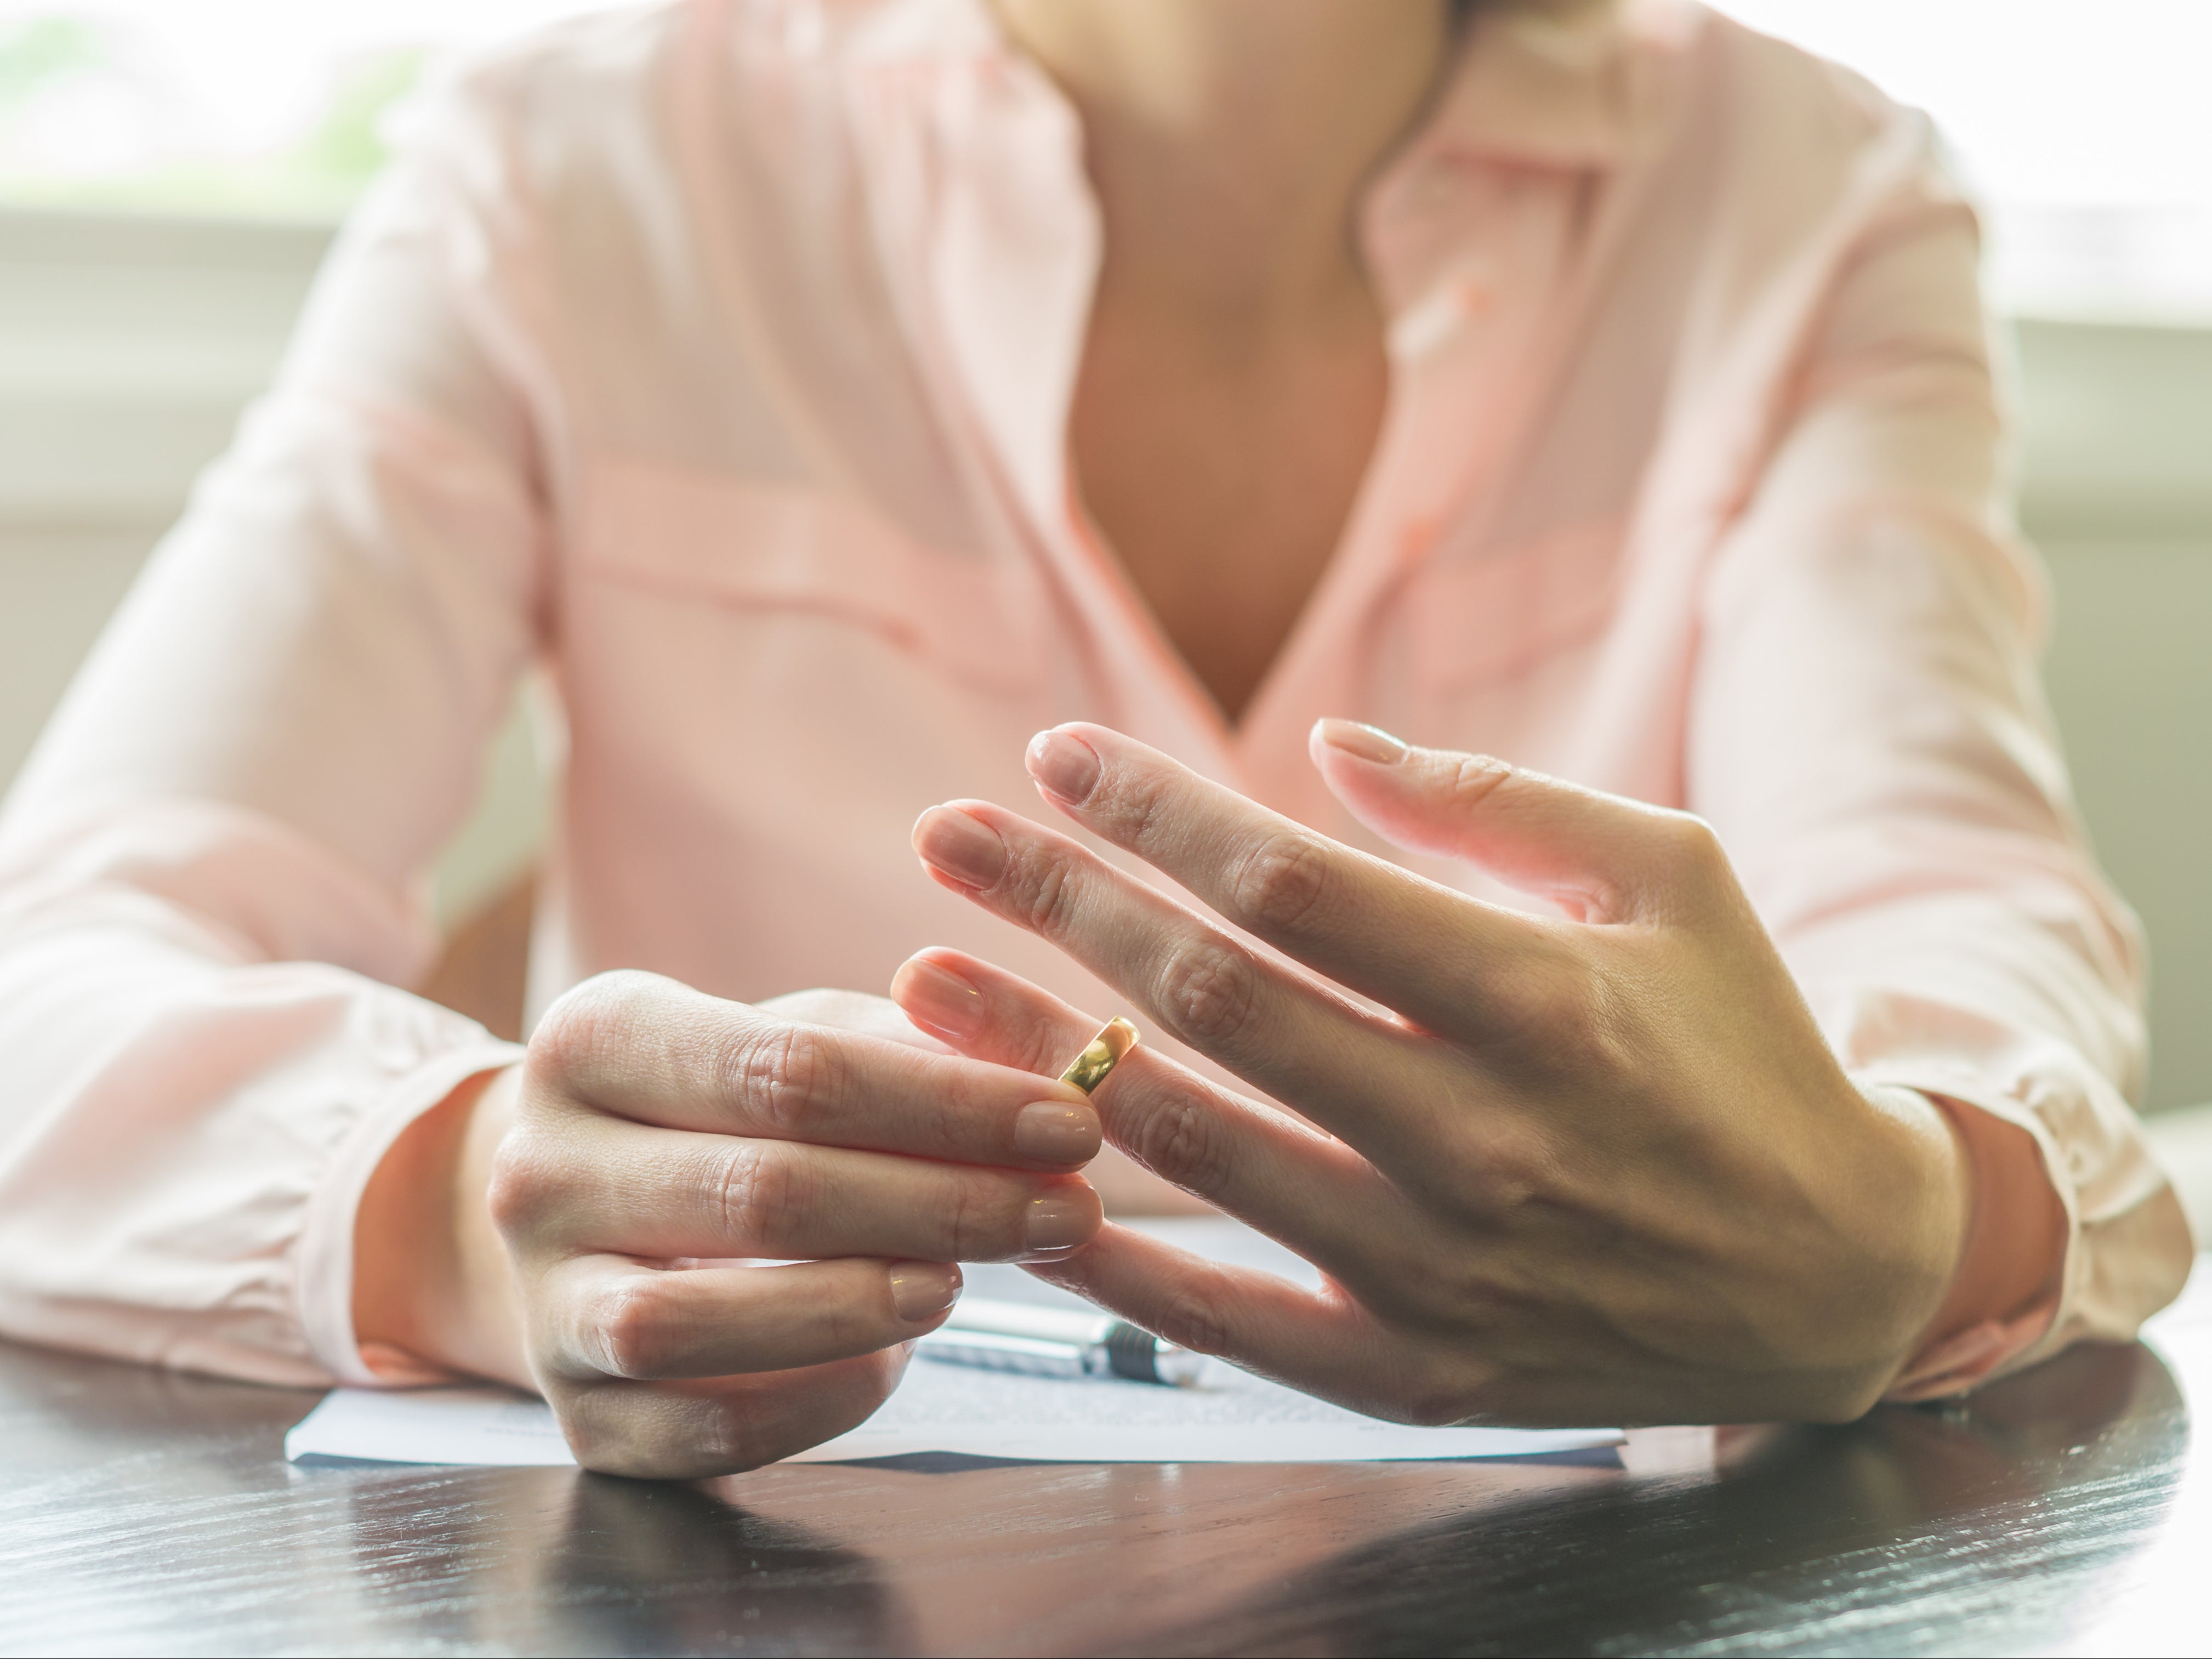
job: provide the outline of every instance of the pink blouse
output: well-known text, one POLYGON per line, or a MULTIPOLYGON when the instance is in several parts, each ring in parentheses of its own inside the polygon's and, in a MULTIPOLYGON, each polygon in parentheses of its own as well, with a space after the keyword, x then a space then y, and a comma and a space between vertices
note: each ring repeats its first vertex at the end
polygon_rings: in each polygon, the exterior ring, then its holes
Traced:
POLYGON ((2035 673, 2040 580, 2012 531, 1972 216, 1937 167, 1928 125, 1847 74, 1679 0, 1557 21, 1482 12, 1438 106, 1364 200, 1363 244, 1389 319, 1394 388, 1380 445, 1333 564, 1243 721, 1229 727, 1071 506, 1065 427, 1102 235, 1071 108, 973 0, 665 0, 550 28, 448 79, 332 258, 284 369, 115 620, 7 803, 0 838, 0 1329, 21 1338, 282 1382, 371 1382, 349 1323, 353 1213, 379 1157, 415 1115, 515 1050, 411 993, 435 955, 424 873, 470 804, 485 746, 526 668, 545 666, 566 720, 559 816, 536 933, 532 1006, 598 969, 646 966, 740 1000, 822 984, 878 990, 910 951, 936 942, 983 953, 1097 1010, 1112 1000, 1053 951, 941 892, 917 872, 906 836, 921 808, 960 795, 1034 806, 1020 757, 1032 732, 1071 718, 1106 721, 1327 832, 1506 902, 1466 871, 1378 846, 1325 793, 1304 755, 1311 720, 1340 714, 1700 813, 1715 824, 1847 1068, 2024 1127, 2040 1148, 2069 1231, 2049 1294, 1921 1366, 1905 1392, 1953 1388, 2083 1338, 2126 1338, 2181 1285, 2191 1241, 2127 1102, 2142 1068, 2138 934, 2085 851, 2035 673))

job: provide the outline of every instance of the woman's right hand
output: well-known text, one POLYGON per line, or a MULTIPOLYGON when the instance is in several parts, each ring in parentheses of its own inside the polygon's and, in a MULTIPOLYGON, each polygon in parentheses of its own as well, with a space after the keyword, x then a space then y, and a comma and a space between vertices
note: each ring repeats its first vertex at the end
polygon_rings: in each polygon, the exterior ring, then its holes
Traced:
POLYGON ((483 1090, 452 1140, 458 1273, 450 1316, 481 1333, 507 1326, 509 1361, 471 1359, 466 1328, 445 1344, 415 1337, 416 1352, 498 1375, 520 1369, 546 1397, 585 1468, 641 1477, 693 1478, 752 1468, 829 1438, 865 1420, 896 1386, 907 1357, 902 1344, 940 1324, 962 1285, 957 1261, 1047 1260, 1088 1243, 1102 1220, 1097 1197, 1076 1173, 1100 1146, 1098 1117, 1079 1091, 1033 1074, 779 1016, 627 971, 586 981, 546 1012, 522 1064, 483 1090), (775 1258, 789 1266, 732 1265, 732 1258, 775 1258))

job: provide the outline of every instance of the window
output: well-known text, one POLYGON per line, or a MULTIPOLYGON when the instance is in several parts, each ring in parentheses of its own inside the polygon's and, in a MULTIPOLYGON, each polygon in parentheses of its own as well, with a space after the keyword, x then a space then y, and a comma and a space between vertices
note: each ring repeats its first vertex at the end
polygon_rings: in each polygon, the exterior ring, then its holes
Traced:
POLYGON ((411 84, 429 52, 588 8, 583 0, 0 0, 0 199, 17 204, 321 219, 342 212, 384 158, 378 126, 382 114, 411 84))
MULTIPOLYGON (((1990 207, 1992 281, 2002 302, 2033 314, 2212 322, 2212 103, 2198 85, 2212 58, 2212 0, 1739 0, 1719 3, 1742 20, 1855 66, 1895 95, 1935 114, 1967 181, 1990 207)), ((0 0, 0 201, 320 218, 340 212, 381 161, 378 118, 411 82, 428 52, 586 8, 586 0, 0 0)))
POLYGON ((2212 323, 2212 103, 2203 86, 2212 61, 2212 3, 2199 0, 1718 0, 1721 8, 1748 23, 1860 70, 1892 95, 1935 116, 1960 174, 1987 209, 1992 285, 2001 303, 2019 313, 2068 317, 2212 323))

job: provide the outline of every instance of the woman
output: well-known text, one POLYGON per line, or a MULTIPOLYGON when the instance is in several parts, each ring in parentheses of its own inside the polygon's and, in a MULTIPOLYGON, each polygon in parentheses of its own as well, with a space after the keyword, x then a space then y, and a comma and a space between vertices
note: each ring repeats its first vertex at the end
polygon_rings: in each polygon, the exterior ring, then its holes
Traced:
POLYGON ((2075 834, 2031 666, 2035 587, 2007 529, 1971 219, 1936 168, 1925 126, 1850 78, 1690 5, 1450 8, 1436 0, 690 0, 551 29, 447 88, 333 259, 286 370, 97 652, 12 799, 4 828, 0 1317, 29 1338, 292 1382, 476 1372, 544 1389, 586 1464, 659 1475, 746 1468, 859 1421, 958 1290, 957 1260, 1020 1258, 1175 1334, 1357 1405, 1423 1421, 1849 1418, 1880 1398, 1954 1391, 2085 1336, 2123 1337, 2179 1288, 2191 1243, 2124 1100, 2141 1065, 2136 936, 2075 834), (568 729, 562 828, 538 922, 538 1024, 526 1054, 407 993, 432 956, 420 889, 517 672, 547 663, 568 729), (1204 1267, 1099 1221, 1109 1133, 1170 1180, 1286 1237, 1331 1274, 1320 1296, 1204 1267), (1127 996, 1218 1069, 1145 1049, 1091 1102, 1040 1079, 1127 996), (1149 865, 1280 953, 1264 956, 1135 875, 1149 865), (1109 858, 1017 816, 1031 777, 1109 858), (778 993, 887 983, 933 1043, 878 1004, 778 993))

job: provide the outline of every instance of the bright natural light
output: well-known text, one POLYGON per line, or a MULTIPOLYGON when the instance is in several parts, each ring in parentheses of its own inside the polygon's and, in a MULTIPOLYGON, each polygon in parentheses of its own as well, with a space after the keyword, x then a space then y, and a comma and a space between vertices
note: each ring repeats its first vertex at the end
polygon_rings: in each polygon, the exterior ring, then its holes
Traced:
POLYGON ((429 55, 593 6, 581 0, 0 0, 0 193, 12 201, 318 217, 342 211, 380 162, 380 118, 413 83, 429 55))
POLYGON ((2205 94, 2212 64, 2212 0, 1723 0, 1723 8, 1753 25, 1858 69, 1894 97, 1927 110, 1936 120, 1963 178, 1990 210, 1993 280, 2000 297, 2016 309, 2049 314, 2141 316, 2212 321, 2212 101, 2205 94))
MULTIPOLYGON (((1993 281, 2013 308, 2049 313, 2212 319, 2212 101, 2203 92, 2212 57, 2212 0, 1726 0, 1726 10, 1851 65, 1936 117, 1966 179, 1990 208, 1993 281)), ((586 0, 0 0, 0 198, 21 203, 310 216, 338 213, 380 163, 379 120, 434 52, 589 7, 586 0)))

